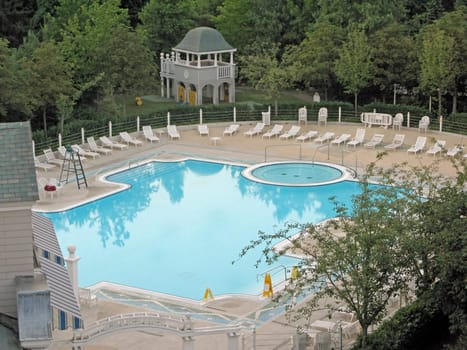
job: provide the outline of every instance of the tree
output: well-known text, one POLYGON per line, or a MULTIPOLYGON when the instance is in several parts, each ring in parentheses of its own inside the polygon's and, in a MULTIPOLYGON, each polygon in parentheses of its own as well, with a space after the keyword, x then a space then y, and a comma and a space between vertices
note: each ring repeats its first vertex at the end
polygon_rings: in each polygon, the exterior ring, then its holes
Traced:
POLYGON ((145 44, 155 53, 158 58, 161 53, 169 53, 173 47, 177 45, 182 40, 184 36, 192 27, 194 23, 193 19, 195 10, 192 1, 188 0, 173 1, 169 0, 150 0, 143 8, 139 15, 141 23, 137 28, 140 33, 145 39, 145 44))
POLYGON ((377 31, 371 38, 371 44, 374 49, 374 58, 373 65, 374 79, 373 84, 378 87, 384 93, 383 97, 392 95, 394 87, 399 85, 407 88, 411 88, 417 85, 417 74, 419 70, 416 51, 412 49, 415 45, 414 38, 408 35, 406 27, 397 23, 394 23, 377 31))
POLYGON ((422 48, 420 55, 420 63, 421 67, 420 76, 420 85, 425 91, 432 92, 437 91, 438 95, 438 116, 442 115, 442 104, 441 97, 449 88, 455 85, 456 68, 454 58, 454 38, 447 35, 444 31, 434 27, 433 30, 428 30, 423 36, 422 48))
POLYGON ((289 65, 293 81, 302 83, 306 87, 318 86, 324 89, 325 100, 327 101, 328 89, 335 84, 334 63, 338 57, 338 49, 342 44, 344 36, 342 29, 328 23, 317 23, 300 44, 292 47, 283 55, 285 64, 289 65))
POLYGON ((31 72, 30 85, 36 93, 38 104, 42 111, 43 123, 43 128, 47 136, 47 112, 49 108, 55 108, 60 95, 70 96, 73 95, 75 90, 73 86, 71 71, 60 52, 58 47, 53 42, 44 42, 33 52, 29 68, 31 72))
POLYGON ((371 73, 373 56, 373 51, 368 42, 364 33, 359 31, 353 31, 349 33, 347 40, 339 51, 339 57, 336 62, 335 67, 335 73, 338 79, 345 87, 345 92, 354 94, 354 104, 355 114, 357 114, 358 106, 358 94, 361 89, 367 86, 372 77, 371 73))
POLYGON ((263 50, 260 54, 243 57, 241 62, 244 66, 242 73, 256 89, 266 91, 271 98, 274 99, 275 105, 275 113, 277 116, 278 110, 277 101, 280 95, 281 90, 286 89, 290 84, 289 75, 287 69, 281 65, 277 57, 278 48, 275 47, 269 50, 263 50))
POLYGON ((307 317, 321 305, 324 298, 328 297, 333 300, 327 307, 332 310, 344 308, 354 313, 362 328, 362 338, 364 343, 370 326, 380 321, 385 315, 389 299, 406 286, 406 257, 400 252, 399 233, 403 223, 404 200, 398 197, 397 191, 391 188, 370 185, 367 181, 363 181, 361 192, 353 198, 351 208, 333 198, 329 199, 334 202, 337 219, 333 219, 320 226, 309 224, 301 225, 297 224, 289 225, 284 229, 272 234, 260 232, 257 240, 252 241, 239 255, 244 256, 252 247, 262 246, 263 255, 261 259, 271 262, 283 255, 297 254, 302 257, 298 279, 286 287, 286 295, 297 295, 307 288, 315 286, 317 290, 304 304, 293 311, 298 318, 307 317), (289 243, 279 250, 273 246, 279 240, 284 240, 289 243))
POLYGON ((115 93, 121 95, 123 103, 123 115, 126 116, 126 104, 127 96, 132 93, 139 92, 150 91, 154 86, 156 80, 156 67, 154 62, 154 58, 151 51, 143 45, 142 39, 136 33, 123 28, 117 28, 112 33, 111 40, 100 48, 102 51, 107 53, 107 58, 105 62, 101 62, 100 70, 105 74, 103 80, 113 97, 115 93))

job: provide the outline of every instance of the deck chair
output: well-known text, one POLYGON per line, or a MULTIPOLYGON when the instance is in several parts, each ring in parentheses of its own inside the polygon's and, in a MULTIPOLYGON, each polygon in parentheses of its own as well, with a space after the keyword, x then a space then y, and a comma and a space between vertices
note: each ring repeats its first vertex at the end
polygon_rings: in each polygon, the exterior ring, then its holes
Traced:
POLYGON ((340 146, 341 143, 345 144, 351 137, 351 135, 349 134, 343 133, 345 134, 342 134, 330 142, 331 145, 336 145, 340 146))
POLYGON ((249 136, 252 137, 261 133, 263 130, 265 126, 265 123, 261 122, 258 122, 255 126, 244 133, 245 136, 249 136))
POLYGON ((79 154, 81 159, 88 157, 93 157, 91 158, 95 159, 101 155, 97 152, 89 151, 84 149, 80 146, 78 144, 74 144, 70 146, 73 150, 79 154))
POLYGON ((391 143, 383 147, 386 149, 391 150, 395 150, 401 147, 402 147, 403 144, 405 139, 405 134, 396 134, 393 139, 391 143))
POLYGON ((437 140, 434 145, 429 148, 426 152, 428 154, 435 156, 443 150, 446 144, 446 141, 444 140, 437 140))
POLYGON ((92 152, 96 152, 101 154, 108 155, 112 153, 112 149, 110 148, 103 147, 98 145, 97 144, 94 138, 95 137, 90 136, 92 137, 87 137, 88 146, 89 148, 92 152))
POLYGON ((48 149, 44 149, 43 151, 46 158, 47 163, 61 166, 63 163, 63 159, 56 158, 54 153, 49 147, 48 149))
MULTIPOLYGON (((67 150, 65 146, 61 146, 57 148, 57 150, 60 154, 63 159, 67 158, 66 157, 66 154, 67 150)), ((80 154, 79 157, 81 161, 86 161, 87 159, 86 157, 80 154)), ((73 147, 72 150, 73 151, 74 151, 73 147)), ((78 153, 77 151, 76 153, 78 153)))
POLYGON ((224 129, 223 136, 227 135, 231 136, 233 135, 239 130, 240 126, 239 124, 232 124, 228 126, 224 129))
POLYGON ((374 134, 370 141, 364 144, 364 147, 370 148, 374 148, 382 143, 382 142, 384 138, 384 134, 374 134))
POLYGON ((55 168, 56 166, 56 164, 48 163, 44 163, 40 161, 37 157, 34 157, 34 162, 36 170, 37 169, 45 171, 43 172, 47 172, 47 171, 55 168))
POLYGON ((325 107, 321 107, 319 110, 318 115, 318 126, 321 123, 325 123, 323 124, 327 125, 328 111, 329 110, 325 107))
POLYGON ((144 145, 143 144, 143 142, 133 137, 127 132, 120 132, 120 134, 121 140, 129 145, 134 145, 135 147, 144 145))
POLYGON ((456 145, 447 150, 446 155, 452 157, 454 157, 461 152, 462 152, 463 148, 463 147, 459 145, 456 145))
POLYGON ((179 133, 177 128, 176 125, 168 125, 167 127, 167 131, 168 135, 172 140, 175 139, 180 139, 180 133, 179 133))
POLYGON ((394 118, 393 121, 392 125, 393 129, 397 127, 400 131, 401 126, 402 128, 403 120, 403 114, 401 113, 397 113, 394 118))
POLYGON ((334 138, 335 134, 334 132, 325 132, 325 133, 316 138, 314 141, 318 143, 318 142, 322 144, 330 141, 334 138))
POLYGON ((301 135, 297 137, 296 136, 296 140, 300 142, 304 142, 313 138, 317 136, 319 131, 311 130, 301 135))
POLYGON ((363 143, 366 131, 366 130, 362 128, 358 128, 356 131, 355 137, 347 143, 347 146, 351 145, 355 147, 354 148, 358 145, 360 145, 363 143))
POLYGON ((209 129, 207 125, 205 124, 201 124, 197 126, 198 130, 198 131, 200 135, 201 136, 205 136, 203 135, 209 136, 209 129))
POLYGON ((415 153, 415 154, 422 151, 424 148, 426 143, 427 137, 422 136, 418 136, 420 137, 417 137, 415 144, 410 147, 407 151, 409 153, 415 153))
POLYGON ((423 116, 419 122, 419 131, 424 130, 426 134, 429 125, 430 123, 430 118, 427 116, 423 116))
POLYGON ((153 134, 153 131, 150 125, 146 125, 142 127, 143 134, 146 140, 151 142, 152 143, 153 141, 160 142, 160 138, 153 134))
POLYGON ((121 150, 128 149, 128 145, 123 144, 121 143, 115 142, 111 140, 106 136, 102 136, 99 138, 102 144, 107 147, 120 149, 121 150))
POLYGON ((282 131, 283 127, 283 125, 277 124, 275 124, 273 128, 262 135, 263 139, 264 138, 266 137, 270 139, 272 137, 278 137, 282 131))
POLYGON ((283 134, 278 137, 281 139, 288 139, 296 136, 302 127, 296 125, 292 125, 290 129, 283 134))
POLYGON ((299 123, 304 122, 306 125, 307 123, 307 110, 306 106, 299 108, 298 113, 298 121, 299 123))

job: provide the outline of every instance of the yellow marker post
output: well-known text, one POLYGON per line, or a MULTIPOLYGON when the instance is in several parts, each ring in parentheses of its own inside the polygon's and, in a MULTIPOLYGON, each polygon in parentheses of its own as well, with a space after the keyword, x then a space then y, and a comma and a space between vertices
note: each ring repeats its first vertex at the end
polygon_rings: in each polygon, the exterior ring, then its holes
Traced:
POLYGON ((203 298, 204 302, 205 301, 209 300, 207 299, 214 300, 214 298, 212 292, 210 288, 206 288, 203 298))
POLYGON ((273 291, 271 277, 269 273, 266 273, 265 275, 264 282, 264 286, 262 295, 265 297, 272 297, 273 295, 273 291))
POLYGON ((293 266, 291 272, 291 277, 290 275, 291 280, 295 280, 298 279, 299 275, 299 271, 297 266, 293 266))

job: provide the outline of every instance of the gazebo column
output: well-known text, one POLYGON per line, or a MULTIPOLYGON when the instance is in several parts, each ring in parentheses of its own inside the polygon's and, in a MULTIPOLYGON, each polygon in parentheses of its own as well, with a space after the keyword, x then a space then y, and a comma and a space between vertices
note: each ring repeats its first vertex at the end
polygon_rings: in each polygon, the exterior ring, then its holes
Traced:
POLYGON ((165 78, 167 79, 166 82, 166 90, 167 92, 166 97, 169 98, 171 97, 170 88, 170 80, 169 78, 165 78))
POLYGON ((202 105, 203 89, 201 89, 199 85, 196 85, 196 89, 197 93, 196 98, 196 104, 198 105, 202 105))
POLYGON ((165 78, 161 77, 160 85, 160 89, 161 97, 164 97, 164 79, 165 78))
POLYGON ((219 89, 221 85, 218 85, 213 88, 213 104, 219 104, 219 89))
POLYGON ((233 79, 230 85, 229 83, 229 103, 234 103, 235 101, 235 83, 233 79))

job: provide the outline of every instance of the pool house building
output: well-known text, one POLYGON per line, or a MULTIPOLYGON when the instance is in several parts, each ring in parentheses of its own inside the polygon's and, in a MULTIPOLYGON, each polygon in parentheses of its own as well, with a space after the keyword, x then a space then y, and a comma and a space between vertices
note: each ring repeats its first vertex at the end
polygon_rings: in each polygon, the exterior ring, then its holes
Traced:
POLYGON ((223 38, 222 34, 213 28, 205 27, 198 27, 189 31, 180 43, 173 48, 171 54, 160 53, 161 97, 174 98, 178 103, 194 105, 228 103, 235 103, 235 67, 233 55, 236 50, 223 38))

